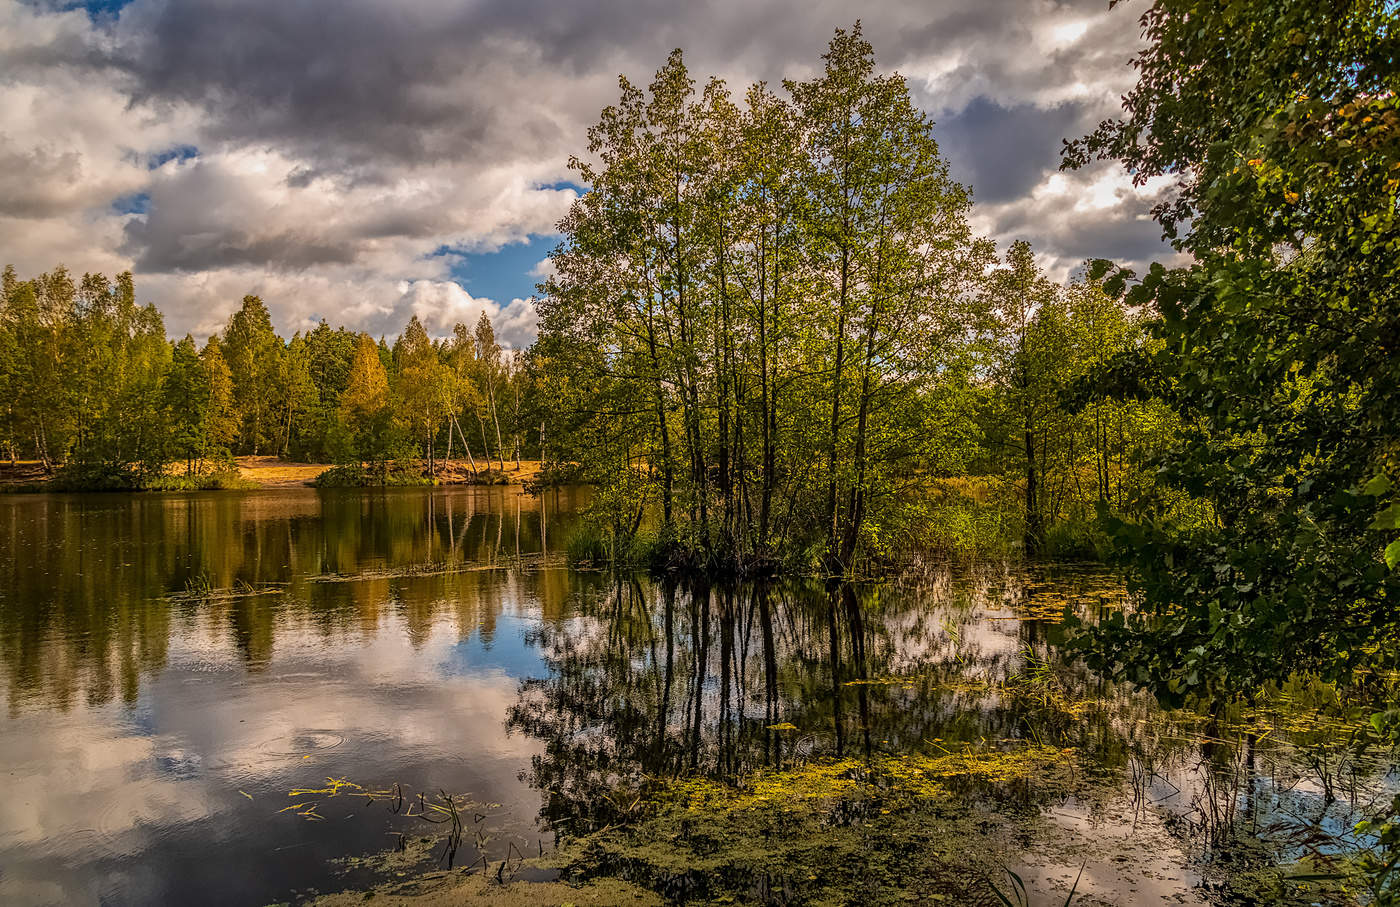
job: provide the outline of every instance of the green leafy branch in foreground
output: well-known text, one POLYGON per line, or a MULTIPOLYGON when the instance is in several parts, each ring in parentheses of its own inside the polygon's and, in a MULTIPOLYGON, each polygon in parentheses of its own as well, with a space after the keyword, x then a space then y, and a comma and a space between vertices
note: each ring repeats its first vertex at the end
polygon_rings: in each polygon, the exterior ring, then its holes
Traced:
MULTIPOLYGON (((1157 461, 1159 481, 1209 505, 1215 518, 1207 525, 1184 527, 1165 513, 1127 520, 1106 513, 1104 523, 1119 544, 1140 603, 1134 612, 1078 629, 1077 650, 1104 673, 1149 687, 1167 702, 1193 696, 1222 705, 1295 674, 1316 675, 1388 705, 1394 700, 1387 680, 1400 657, 1399 509, 1389 499, 1400 465, 1400 235, 1396 194, 1400 187, 1400 73, 1394 66, 1400 10, 1380 0, 1270 0, 1226 3, 1158 0, 1141 16, 1148 45, 1136 61, 1141 80, 1125 100, 1125 115, 1067 147, 1065 166, 1078 167, 1097 157, 1120 160, 1139 183, 1169 179, 1176 184, 1156 211, 1165 229, 1194 261, 1176 269, 1154 265, 1139 283, 1132 272, 1096 267, 1106 289, 1156 313, 1156 344, 1138 364, 1139 388, 1156 388, 1182 421, 1178 439, 1157 461)), ((1375 903, 1396 903, 1394 827, 1380 819, 1366 826, 1381 844, 1373 885, 1375 903)), ((1395 739, 1396 724, 1380 720, 1377 729, 1395 739)))

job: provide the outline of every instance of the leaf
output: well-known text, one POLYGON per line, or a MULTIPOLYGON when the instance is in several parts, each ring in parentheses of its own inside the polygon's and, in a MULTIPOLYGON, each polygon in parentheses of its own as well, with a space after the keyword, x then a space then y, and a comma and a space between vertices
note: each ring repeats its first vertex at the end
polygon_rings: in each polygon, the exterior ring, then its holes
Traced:
POLYGON ((1400 504, 1391 504, 1390 506, 1378 513, 1368 528, 1376 530, 1389 530, 1400 529, 1400 504))
POLYGON ((1395 539, 1386 546, 1384 553, 1384 559, 1388 568, 1393 570, 1400 561, 1400 539, 1395 539))
POLYGON ((1384 494, 1392 488, 1392 481, 1384 474, 1378 474, 1365 483, 1362 489, 1362 494, 1369 496, 1379 496, 1384 494))

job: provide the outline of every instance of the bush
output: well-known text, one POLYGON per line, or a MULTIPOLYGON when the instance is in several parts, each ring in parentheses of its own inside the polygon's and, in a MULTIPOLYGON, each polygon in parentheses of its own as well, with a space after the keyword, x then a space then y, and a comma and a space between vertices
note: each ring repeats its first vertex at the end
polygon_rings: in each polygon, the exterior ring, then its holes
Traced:
POLYGON ((576 463, 563 463, 551 460, 542 464, 540 470, 524 487, 533 495, 546 488, 555 488, 563 486, 585 484, 586 480, 581 466, 576 463))
POLYGON ((151 478, 140 485, 140 490, 157 491, 242 490, 258 487, 257 483, 246 479, 235 469, 223 469, 215 472, 186 475, 162 475, 151 478))
POLYGON ((346 464, 333 467, 323 472, 312 481, 312 486, 320 488, 351 487, 394 487, 425 486, 433 484, 432 479, 426 475, 421 464, 416 461, 395 460, 373 462, 367 465, 358 463, 346 464))
POLYGON ((180 492, 210 490, 239 490, 255 488, 257 484, 243 478, 235 467, 222 466, 214 472, 186 474, 161 473, 144 475, 134 470, 93 466, 74 465, 64 467, 48 482, 33 487, 28 490, 85 492, 148 491, 169 491, 180 492))

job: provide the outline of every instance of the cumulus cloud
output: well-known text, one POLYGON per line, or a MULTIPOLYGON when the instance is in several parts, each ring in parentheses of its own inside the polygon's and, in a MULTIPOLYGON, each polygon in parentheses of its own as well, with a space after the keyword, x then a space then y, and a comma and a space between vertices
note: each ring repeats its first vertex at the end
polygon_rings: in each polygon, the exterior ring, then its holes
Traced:
MULTIPOLYGON (((694 73, 722 75, 737 89, 755 79, 803 78, 815 72, 833 28, 849 25, 858 12, 841 0, 724 0, 689 7, 621 0, 489 0, 465 5, 455 0, 307 0, 134 0, 111 14, 0 0, 0 228, 7 239, 5 258, 29 273, 63 262, 74 270, 135 268, 141 293, 162 306, 172 334, 216 330, 246 292, 263 295, 281 331, 300 330, 320 318, 379 333, 396 333, 411 312, 439 332, 486 311, 511 343, 529 343, 536 322, 529 300, 486 301, 452 278, 453 257, 549 235, 576 193, 566 185, 568 156, 584 149, 586 128, 615 96, 618 73, 644 84, 674 46, 682 46, 694 73)), ((1107 166, 1055 182, 1060 142, 1113 113, 1134 75, 1126 63, 1140 39, 1132 10, 1109 11, 1101 0, 878 0, 858 10, 883 67, 903 72, 960 179, 973 186, 979 226, 998 239, 1030 238, 1048 264, 1061 269, 1086 254, 1150 258, 1164 249, 1145 212, 1156 189, 1139 190, 1107 166), (1104 205, 1080 205, 1075 191, 1103 192, 1106 178, 1115 187, 1104 205)), ((520 274, 521 296, 546 271, 520 274)))
POLYGON ((472 328, 484 312, 490 320, 497 334, 498 341, 515 348, 526 346, 536 334, 538 316, 530 301, 518 298, 505 305, 500 305, 489 299, 472 296, 456 282, 420 280, 401 284, 402 292, 396 311, 417 315, 428 331, 438 335, 447 335, 459 323, 472 328))

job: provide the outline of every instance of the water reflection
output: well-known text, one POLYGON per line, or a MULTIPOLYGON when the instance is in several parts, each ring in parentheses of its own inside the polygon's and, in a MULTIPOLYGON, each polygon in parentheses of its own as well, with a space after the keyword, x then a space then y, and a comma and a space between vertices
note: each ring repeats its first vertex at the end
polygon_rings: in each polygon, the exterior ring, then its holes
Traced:
MULTIPOLYGON (((550 536, 572 525, 575 494, 559 491, 538 499, 500 488, 365 493, 297 491, 234 495, 216 493, 182 496, 15 496, 0 501, 0 657, 6 669, 11 713, 28 705, 65 710, 80 698, 91 704, 136 700, 141 678, 166 666, 174 621, 181 637, 193 632, 213 643, 228 637, 251 670, 267 665, 272 655, 276 627, 294 612, 324 633, 358 631, 371 635, 391 609, 405 622, 411 640, 424 640, 442 611, 454 611, 459 628, 491 634, 495 611, 473 590, 484 578, 452 575, 456 570, 556 566, 550 536), (402 600, 399 587, 410 577, 418 594, 402 600), (448 587, 469 594, 443 596, 448 587)), ((541 606, 558 615, 568 596, 568 580, 553 571, 541 591, 541 606)))
POLYGON ((664 778, 742 779, 834 761, 1036 752, 1037 772, 949 775, 939 783, 979 819, 962 847, 983 846, 997 828, 1008 860, 1030 884, 1064 891, 1083 859, 1085 892, 1111 903, 1191 903, 1216 870, 1211 851, 1237 827, 1270 841, 1265 860, 1335 847, 1360 811, 1389 792, 1386 760, 1357 761, 1345 745, 1353 726, 1315 689, 1288 690, 1289 711, 1165 716, 1146 698, 1108 686, 1057 656, 1051 631, 1066 606, 1086 614, 1123 603, 1122 587, 1102 571, 1059 568, 938 570, 912 584, 857 587, 803 582, 713 587, 566 569, 559 557, 585 494, 565 491, 534 498, 504 488, 433 490, 0 497, 0 659, 7 711, 0 751, 11 794, 0 801, 0 902, 22 904, 268 903, 372 880, 371 873, 335 861, 380 851, 400 833, 422 833, 383 804, 333 797, 312 816, 284 812, 291 789, 325 787, 327 777, 470 796, 485 816, 456 859, 461 866, 636 821, 636 793, 664 778))
POLYGON ((538 622, 562 619, 572 599, 598 579, 562 569, 552 555, 554 532, 568 530, 576 503, 567 492, 537 500, 499 488, 379 494, 292 492, 174 496, 13 496, 0 498, 0 655, 8 713, 0 745, 10 795, 0 800, 0 903, 13 904, 270 903, 307 887, 334 888, 356 879, 335 877, 331 860, 383 849, 389 830, 414 830, 388 813, 350 805, 318 824, 280 813, 292 788, 318 785, 330 774, 430 791, 445 788, 493 803, 484 851, 535 842, 538 797, 517 777, 538 744, 507 733, 502 721, 522 679, 543 667, 524 637, 538 622))
MULTIPOLYGON (((595 823, 614 822, 598 784, 616 786, 623 779, 698 773, 727 778, 804 759, 944 749, 968 743, 1053 737, 1057 743, 1090 748, 1099 764, 1122 767, 1126 759, 1126 741, 1108 728, 1114 722, 1148 715, 1154 707, 1143 698, 1114 692, 1052 658, 1041 621, 1017 618, 1019 580, 1002 573, 944 575, 934 590, 907 591, 809 583, 765 584, 735 588, 688 587, 632 576, 580 596, 577 619, 540 625, 529 634, 549 667, 545 675, 525 681, 509 723, 546 743, 534 767, 536 784, 554 798, 567 791, 567 800, 546 808, 550 818, 575 817, 571 810, 604 810, 595 823), (1017 682, 1031 665, 1045 672, 1031 689, 1017 682)), ((1112 580, 1095 574, 1060 578, 1060 589, 1097 588, 1112 580)))
MULTIPOLYGON (((873 766, 931 766, 962 809, 978 809, 981 821, 1017 832, 1003 859, 1062 900, 1076 877, 1079 896, 1107 903, 1184 903, 1203 897, 1200 882, 1229 893, 1241 870, 1345 849, 1348 830, 1370 805, 1383 803, 1393 791, 1389 755, 1360 760, 1348 755, 1355 723, 1341 716, 1323 722, 1327 691, 1282 690, 1283 710, 1230 711, 1208 718, 1188 713, 1166 714, 1143 695, 1109 685, 1057 655, 1048 632, 1066 607, 1090 615, 1123 600, 1120 584, 1099 570, 947 570, 918 588, 793 583, 731 587, 690 586, 629 576, 581 594, 575 620, 538 626, 529 637, 545 658, 547 672, 524 682, 508 723, 544 743, 529 776, 543 796, 542 816, 569 836, 642 822, 640 838, 686 841, 704 812, 671 824, 644 801, 660 779, 784 777, 797 790, 812 777, 801 770, 856 756, 873 766), (1328 792, 1343 777, 1351 787, 1328 792), (1030 774, 1013 769, 1035 762, 1030 774)), ((743 892, 799 891, 811 866, 772 868, 744 851, 774 845, 726 840, 729 818, 701 834, 705 848, 674 860, 716 858, 743 892)), ((675 895, 716 893, 659 858, 617 854, 633 879, 648 879, 675 895)), ((955 899, 989 894, 983 876, 942 892, 955 899)), ((986 840, 965 838, 951 846, 974 865, 986 840)), ((820 815, 814 835, 851 820, 838 812, 820 815)), ((608 863, 608 843, 587 852, 589 861, 608 863)), ((1241 902, 1274 901, 1274 895, 1253 890, 1241 902)), ((863 863, 852 872, 877 874, 863 863)))

